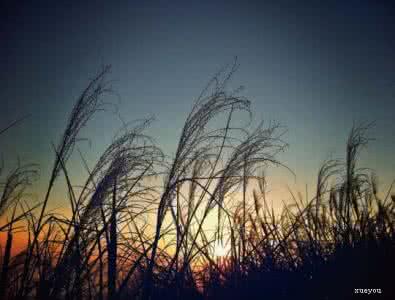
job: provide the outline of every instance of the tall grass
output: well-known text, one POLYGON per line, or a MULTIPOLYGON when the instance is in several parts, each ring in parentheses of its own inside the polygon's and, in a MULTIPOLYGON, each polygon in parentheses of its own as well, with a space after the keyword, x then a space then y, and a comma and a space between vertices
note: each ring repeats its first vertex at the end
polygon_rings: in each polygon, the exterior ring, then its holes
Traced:
POLYGON ((111 90, 105 78, 110 68, 104 68, 90 83, 76 103, 58 145, 54 147, 54 163, 44 199, 33 206, 24 200, 26 187, 32 184, 37 169, 35 165, 18 166, 4 181, 0 203, 0 214, 7 216, 0 228, 7 236, 0 260, 0 299, 241 299, 351 299, 355 288, 381 288, 381 297, 391 298, 395 293, 390 280, 394 266, 395 200, 391 187, 382 199, 379 195, 376 176, 369 170, 358 168, 358 155, 370 140, 367 136, 369 125, 356 126, 351 130, 347 144, 345 161, 331 160, 324 162, 317 175, 316 193, 312 199, 304 199, 290 191, 293 205, 285 205, 280 212, 269 204, 266 195, 268 180, 265 170, 273 165, 285 167, 276 157, 288 147, 282 139, 284 129, 277 123, 239 126, 240 113, 252 120, 250 101, 241 95, 242 89, 229 90, 228 84, 237 67, 236 62, 216 74, 197 99, 185 121, 174 156, 165 155, 145 132, 151 120, 143 120, 125 125, 92 167, 79 153, 87 174, 85 182, 76 185, 70 176, 67 163, 79 138, 79 132, 97 111, 105 108, 104 96, 111 90), (70 215, 61 215, 47 210, 54 184, 62 175, 66 187, 65 202, 69 204, 70 215), (17 253, 12 251, 14 233, 24 231, 27 237, 25 249, 17 253), (222 247, 222 254, 218 257, 218 247, 222 247))

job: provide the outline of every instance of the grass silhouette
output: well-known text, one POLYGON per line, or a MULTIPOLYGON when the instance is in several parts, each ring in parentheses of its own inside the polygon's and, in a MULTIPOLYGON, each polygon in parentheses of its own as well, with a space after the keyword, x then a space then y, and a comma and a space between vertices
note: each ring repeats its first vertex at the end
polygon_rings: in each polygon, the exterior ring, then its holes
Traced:
MULTIPOLYGON (((0 215, 9 217, 0 226, 0 230, 6 233, 6 240, 1 252, 0 268, 0 299, 248 299, 348 299, 364 297, 363 293, 382 299, 393 299, 395 292, 391 277, 394 269, 395 199, 390 188, 383 199, 379 195, 376 176, 371 172, 358 167, 358 155, 368 142, 367 132, 369 125, 354 126, 347 141, 345 161, 326 160, 318 172, 315 196, 311 199, 303 199, 289 191, 294 204, 284 206, 280 214, 271 207, 266 199, 267 179, 263 170, 273 165, 283 166, 276 156, 288 147, 282 138, 284 132, 280 124, 236 127, 238 114, 246 113, 251 119, 251 102, 239 94, 243 89, 229 90, 228 83, 237 68, 236 62, 218 72, 199 96, 186 119, 174 157, 166 156, 145 131, 152 120, 144 120, 125 125, 92 167, 81 157, 88 175, 85 181, 76 187, 69 176, 68 161, 74 150, 80 131, 96 112, 105 106, 104 96, 112 91, 106 78, 110 68, 106 67, 92 80, 75 105, 59 143, 54 148, 54 162, 44 199, 31 207, 24 199, 24 189, 33 184, 37 169, 35 165, 19 165, 5 179, 0 200, 0 215), (63 176, 67 191, 63 199, 69 203, 70 215, 60 215, 47 211, 53 186, 63 176), (17 253, 11 252, 16 231, 24 231, 28 238, 24 249, 17 253), (215 229, 212 234, 206 230, 209 217, 214 215, 216 220, 215 229), (156 178, 162 179, 163 184, 158 184, 156 178)), ((0 134, 13 129, 9 125, 0 134)))

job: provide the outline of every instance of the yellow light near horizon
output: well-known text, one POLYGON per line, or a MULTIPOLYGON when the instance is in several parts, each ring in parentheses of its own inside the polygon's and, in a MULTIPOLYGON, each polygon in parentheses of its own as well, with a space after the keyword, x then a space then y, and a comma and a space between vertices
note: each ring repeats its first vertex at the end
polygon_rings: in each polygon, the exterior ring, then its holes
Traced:
POLYGON ((214 253, 215 257, 223 257, 227 256, 230 250, 230 246, 228 245, 223 245, 223 243, 219 242, 217 242, 214 248, 214 253))

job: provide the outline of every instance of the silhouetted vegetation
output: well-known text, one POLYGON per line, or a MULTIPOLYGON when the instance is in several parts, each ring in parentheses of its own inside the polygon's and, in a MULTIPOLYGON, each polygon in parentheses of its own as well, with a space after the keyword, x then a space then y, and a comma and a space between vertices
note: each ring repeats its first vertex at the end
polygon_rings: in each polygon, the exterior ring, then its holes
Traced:
POLYGON ((92 167, 80 156, 87 173, 85 182, 75 183, 69 173, 68 160, 73 153, 81 130, 98 110, 105 109, 105 95, 112 90, 106 80, 109 68, 105 68, 92 80, 75 105, 59 143, 53 147, 54 161, 44 199, 34 205, 25 200, 25 189, 34 182, 37 171, 36 165, 19 165, 3 181, 0 201, 1 231, 6 233, 5 245, 2 245, 0 261, 0 299, 260 299, 347 299, 362 297, 354 289, 377 289, 374 296, 392 300, 395 294, 392 273, 395 268, 395 198, 392 194, 392 186, 381 198, 374 173, 358 166, 358 155, 369 141, 367 132, 369 125, 354 126, 351 130, 346 147, 346 161, 326 160, 318 172, 315 195, 309 200, 290 191, 292 205, 284 205, 281 211, 276 211, 266 198, 268 180, 265 171, 272 166, 284 167, 277 155, 288 147, 282 139, 284 131, 278 123, 240 126, 239 117, 243 113, 251 120, 250 101, 239 94, 243 89, 229 90, 228 83, 237 67, 236 63, 216 74, 196 101, 186 119, 174 156, 166 155, 145 132, 152 120, 144 120, 125 125, 92 167), (69 206, 70 214, 62 215, 47 210, 54 184, 60 177, 68 190, 63 199, 69 206), (15 233, 26 232, 26 247, 16 254, 12 250, 15 233))

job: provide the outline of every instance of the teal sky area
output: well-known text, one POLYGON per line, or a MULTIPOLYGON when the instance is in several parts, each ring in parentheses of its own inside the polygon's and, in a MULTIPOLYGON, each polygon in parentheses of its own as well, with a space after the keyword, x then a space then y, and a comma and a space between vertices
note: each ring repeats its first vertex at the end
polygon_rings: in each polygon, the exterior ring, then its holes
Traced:
MULTIPOLYGON (((327 157, 344 158, 347 135, 353 124, 360 122, 376 122, 368 134, 375 139, 362 155, 362 165, 375 169, 384 190, 395 177, 395 100, 395 10, 389 1, 122 1, 116 3, 101 1, 79 3, 67 1, 21 1, 16 4, 11 2, 1 9, 0 38, 0 129, 26 115, 30 116, 0 138, 0 148, 6 167, 12 167, 18 157, 24 162, 37 162, 41 169, 40 185, 45 186, 54 155, 51 150, 51 141, 57 142, 76 99, 89 81, 104 64, 112 64, 110 79, 114 80, 113 86, 120 98, 108 98, 118 104, 120 114, 125 121, 154 116, 156 120, 148 131, 168 155, 174 152, 181 128, 194 101, 213 74, 237 56, 240 66, 232 81, 232 87, 245 86, 243 94, 251 100, 255 119, 279 122, 288 129, 284 139, 291 147, 279 158, 298 175, 296 180, 284 170, 273 170, 274 190, 281 191, 286 185, 302 187, 306 184, 313 186, 319 166, 327 157)), ((91 139, 91 146, 83 142, 80 146, 92 164, 111 139, 114 133, 121 125, 117 117, 110 112, 98 114, 80 136, 91 139)), ((71 166, 80 164, 77 156, 70 162, 71 166)))

